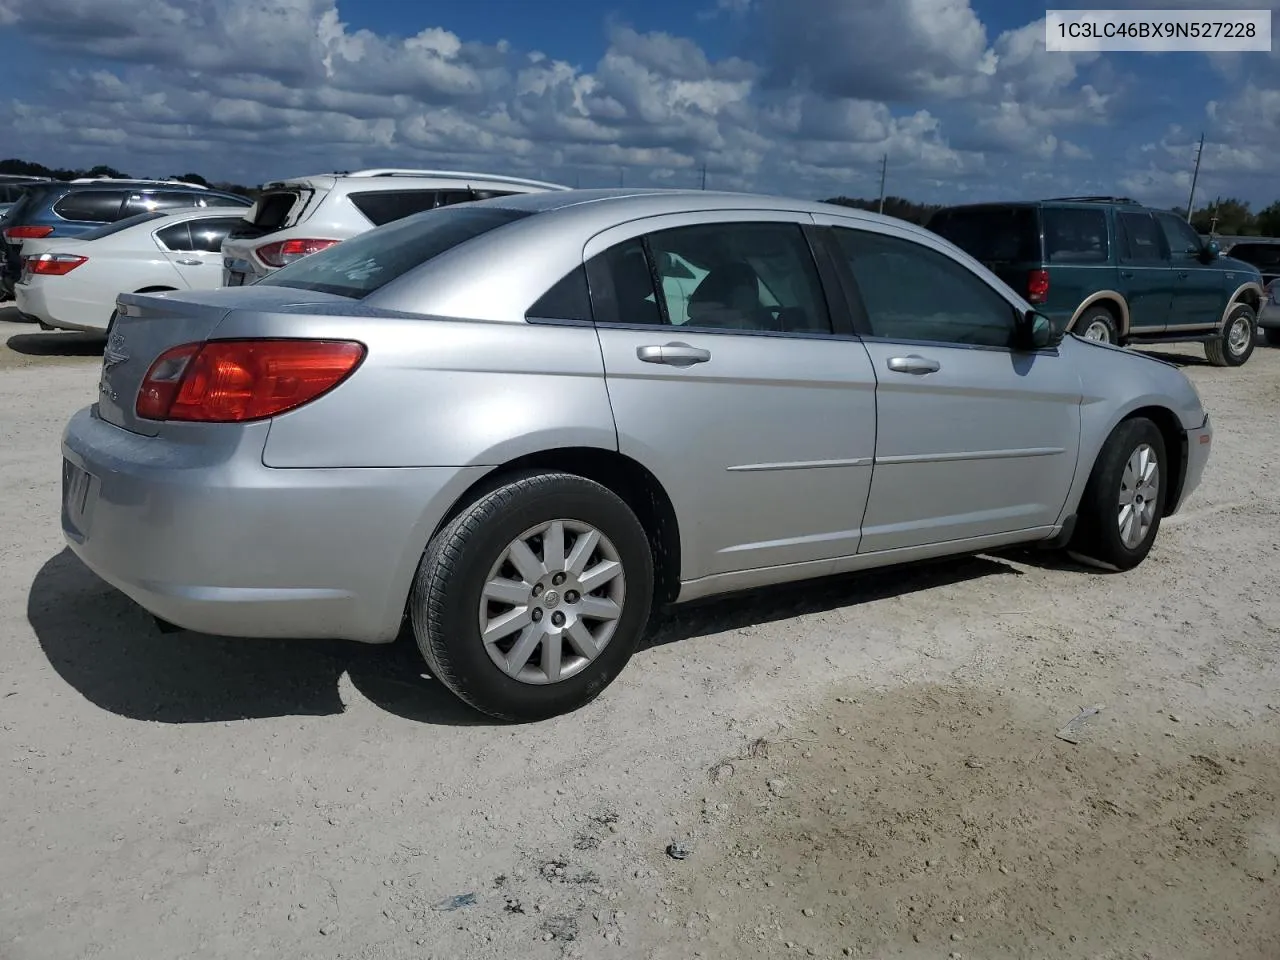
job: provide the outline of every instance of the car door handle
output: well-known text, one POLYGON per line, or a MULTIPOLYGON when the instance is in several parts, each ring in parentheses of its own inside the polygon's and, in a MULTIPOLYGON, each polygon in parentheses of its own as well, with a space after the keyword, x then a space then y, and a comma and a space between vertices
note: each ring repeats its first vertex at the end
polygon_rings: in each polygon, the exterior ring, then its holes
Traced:
POLYGON ((1120 272, 1120 276, 1125 279, 1133 279, 1134 275, 1133 271, 1125 270, 1120 272))
POLYGON ((686 367, 697 363, 708 362, 711 358, 711 351, 679 342, 673 342, 662 345, 648 345, 637 347, 637 357, 643 362, 664 364, 679 367, 686 367))
POLYGON ((1178 272, 1178 277, 1185 280, 1188 276, 1188 271, 1182 270, 1178 272))
POLYGON ((887 366, 891 371, 916 375, 922 375, 939 371, 941 366, 939 361, 915 355, 910 355, 905 357, 895 357, 888 360, 887 366))
POLYGON ((185 259, 178 259, 176 263, 187 266, 198 266, 202 265, 203 261, 196 259, 185 259))

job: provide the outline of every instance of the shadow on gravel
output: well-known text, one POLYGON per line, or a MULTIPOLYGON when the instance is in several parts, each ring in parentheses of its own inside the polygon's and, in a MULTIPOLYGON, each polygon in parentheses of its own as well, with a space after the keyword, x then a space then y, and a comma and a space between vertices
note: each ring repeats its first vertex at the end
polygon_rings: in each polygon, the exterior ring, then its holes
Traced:
MULTIPOLYGON (((340 641, 256 640, 214 637, 184 632, 161 634, 149 614, 90 572, 67 548, 41 567, 28 594, 28 619, 51 665, 63 679, 95 705, 124 717, 168 723, 195 723, 296 715, 321 716, 344 712, 337 683, 344 672, 362 695, 388 712, 422 723, 459 726, 492 724, 428 677, 415 643, 407 631, 394 644, 383 646, 340 641)), ((985 558, 974 557, 763 589, 727 598, 702 601, 657 614, 642 645, 649 648, 716 633, 859 604, 995 575, 1020 575, 1014 567, 985 558)))
POLYGON ((812 613, 820 613, 997 575, 1022 575, 1016 568, 986 557, 970 556, 769 587, 741 594, 698 601, 672 608, 656 616, 642 646, 649 648, 711 634, 774 622, 812 613))
POLYGON ((67 332, 18 333, 8 338, 7 345, 14 352, 30 356, 101 356, 105 345, 105 336, 98 334, 67 332))
POLYGON ((344 711, 337 682, 345 672, 362 695, 391 713, 419 722, 462 727, 492 723, 423 675, 425 668, 412 638, 407 636, 388 646, 372 646, 344 641, 254 640, 206 636, 184 632, 161 634, 148 614, 85 567, 67 548, 42 566, 29 592, 27 616, 51 665, 63 679, 95 705, 124 717, 168 723, 195 723, 296 715, 325 716, 344 711))

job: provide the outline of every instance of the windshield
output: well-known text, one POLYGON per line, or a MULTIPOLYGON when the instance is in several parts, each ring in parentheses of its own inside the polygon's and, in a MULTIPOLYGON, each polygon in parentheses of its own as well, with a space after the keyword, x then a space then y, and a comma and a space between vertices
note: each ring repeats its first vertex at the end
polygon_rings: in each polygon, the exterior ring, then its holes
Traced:
POLYGON ((135 215, 85 232, 78 235, 77 240, 94 240, 109 236, 141 223, 162 218, 167 215, 165 211, 152 211, 135 215))
POLYGON ((485 233, 531 215, 526 211, 489 207, 458 206, 421 213, 373 230, 297 261, 258 281, 262 285, 274 285, 361 299, 429 260, 485 233))
POLYGON ((1019 205, 988 206, 941 209, 929 222, 928 228, 954 244, 976 259, 985 263, 1015 262, 1020 263, 1038 262, 1041 258, 1038 219, 1034 207, 1019 205))

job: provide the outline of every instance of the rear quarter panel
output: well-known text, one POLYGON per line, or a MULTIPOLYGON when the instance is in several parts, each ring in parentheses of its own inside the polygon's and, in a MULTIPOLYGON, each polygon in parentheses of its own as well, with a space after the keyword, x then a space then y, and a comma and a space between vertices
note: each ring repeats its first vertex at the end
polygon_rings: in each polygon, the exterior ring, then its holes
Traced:
POLYGON ((494 466, 534 452, 569 446, 617 449, 617 438, 604 379, 602 355, 594 328, 588 325, 544 325, 386 316, 373 312, 361 318, 359 307, 345 308, 348 316, 231 313, 219 327, 217 336, 299 336, 360 340, 369 350, 360 368, 330 394, 273 420, 262 459, 267 466, 285 468, 355 467, 494 466))

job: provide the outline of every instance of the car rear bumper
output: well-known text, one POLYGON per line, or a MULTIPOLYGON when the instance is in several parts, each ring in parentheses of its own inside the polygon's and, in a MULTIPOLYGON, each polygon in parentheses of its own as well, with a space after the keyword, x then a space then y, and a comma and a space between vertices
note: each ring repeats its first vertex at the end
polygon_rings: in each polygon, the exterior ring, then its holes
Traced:
POLYGON ((211 634, 244 637, 342 638, 376 643, 392 641, 399 631, 411 581, 426 542, 450 504, 484 468, 320 469, 271 469, 260 463, 268 422, 227 429, 220 444, 194 443, 195 431, 174 430, 175 436, 148 438, 111 426, 86 408, 74 415, 63 433, 63 530, 69 546, 90 569, 156 616, 184 628, 211 634))
POLYGON ((20 312, 27 314, 53 328, 94 333, 105 333, 108 327, 114 301, 102 302, 100 290, 74 281, 67 277, 34 277, 15 286, 15 301, 20 312))

